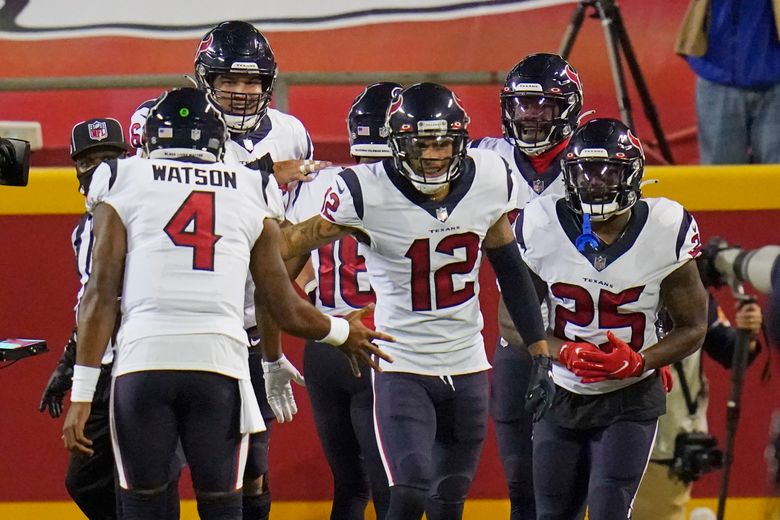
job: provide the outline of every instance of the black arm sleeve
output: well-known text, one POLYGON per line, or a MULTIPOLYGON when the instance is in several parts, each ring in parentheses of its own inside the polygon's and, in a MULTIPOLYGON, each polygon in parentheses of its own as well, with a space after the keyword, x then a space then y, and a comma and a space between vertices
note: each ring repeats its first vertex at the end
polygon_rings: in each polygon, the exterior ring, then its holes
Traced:
POLYGON ((537 296, 529 271, 520 254, 517 243, 513 241, 503 246, 485 250, 496 274, 502 292, 502 296, 514 324, 526 346, 546 338, 537 296))

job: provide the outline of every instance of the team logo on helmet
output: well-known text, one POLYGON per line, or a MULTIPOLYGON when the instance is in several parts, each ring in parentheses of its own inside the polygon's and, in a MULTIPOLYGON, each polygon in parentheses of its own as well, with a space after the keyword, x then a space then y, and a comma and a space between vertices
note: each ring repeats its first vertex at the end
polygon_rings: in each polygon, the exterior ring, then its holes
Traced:
POLYGON ((202 53, 206 52, 213 42, 213 33, 211 33, 200 42, 196 52, 195 58, 197 59, 202 53))
POLYGON ((103 121, 95 121, 88 124, 88 128, 89 138, 94 141, 100 141, 104 139, 108 138, 108 131, 107 124, 103 121))
POLYGON ((635 136, 633 134, 630 129, 627 132, 627 134, 628 138, 631 144, 639 150, 642 157, 644 158, 645 154, 644 155, 643 147, 640 140, 635 136))
POLYGON ((403 102, 403 96, 399 94, 396 97, 394 92, 394 99, 391 104, 389 108, 388 114, 390 115, 393 114, 399 110, 403 102))
POLYGON ((564 68, 564 72, 567 78, 572 82, 577 85, 580 90, 582 87, 581 81, 578 74, 572 67, 568 65, 564 68))

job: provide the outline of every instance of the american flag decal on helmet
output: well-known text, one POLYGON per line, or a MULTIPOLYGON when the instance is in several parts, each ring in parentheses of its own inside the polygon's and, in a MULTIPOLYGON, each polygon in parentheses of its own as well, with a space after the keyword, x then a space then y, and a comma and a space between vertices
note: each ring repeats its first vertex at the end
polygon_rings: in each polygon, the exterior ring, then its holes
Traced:
POLYGON ((641 142, 638 138, 639 137, 634 136, 630 129, 627 133, 628 138, 632 145, 638 149, 643 158, 645 156, 641 142))
POLYGON ((567 65, 564 70, 567 77, 570 81, 576 84, 579 89, 582 89, 581 81, 577 73, 571 66, 567 65))
POLYGON ((196 51, 195 59, 207 50, 211 45, 213 41, 213 34, 209 34, 208 37, 203 39, 200 43, 196 51))

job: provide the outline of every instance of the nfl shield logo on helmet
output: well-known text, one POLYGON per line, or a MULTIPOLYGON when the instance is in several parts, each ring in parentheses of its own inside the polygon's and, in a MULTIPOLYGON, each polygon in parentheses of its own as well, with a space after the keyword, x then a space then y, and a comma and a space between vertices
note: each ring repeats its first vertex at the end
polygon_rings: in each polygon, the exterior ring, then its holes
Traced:
POLYGON ((102 121, 95 121, 88 124, 89 138, 94 141, 100 141, 104 139, 108 138, 108 130, 106 122, 102 121))
POLYGON ((605 256, 601 255, 597 255, 594 259, 593 263, 594 267, 597 271, 601 271, 606 268, 607 260, 605 256))
POLYGON ((448 211, 446 207, 441 207, 436 210, 436 216, 439 221, 444 222, 448 219, 448 211))

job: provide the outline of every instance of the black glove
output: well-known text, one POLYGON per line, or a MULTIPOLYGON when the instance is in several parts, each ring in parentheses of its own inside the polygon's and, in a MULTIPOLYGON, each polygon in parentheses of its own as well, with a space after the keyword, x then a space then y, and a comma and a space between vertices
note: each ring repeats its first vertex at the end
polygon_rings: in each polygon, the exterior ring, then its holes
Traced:
POLYGON ((44 390, 39 407, 39 413, 47 409, 52 418, 56 418, 60 416, 63 410, 63 400, 66 393, 72 388, 73 368, 75 362, 76 342, 74 330, 66 345, 62 356, 58 362, 56 367, 52 373, 44 390))
POLYGON ((263 157, 255 159, 252 161, 245 164, 244 166, 251 169, 260 171, 264 171, 268 173, 273 173, 274 171, 273 167, 274 163, 270 155, 270 153, 266 153, 263 157))
POLYGON ((533 414, 533 421, 538 422, 552 406, 555 393, 555 385, 552 378, 552 358, 545 356, 535 356, 533 359, 532 371, 531 376, 526 394, 525 410, 533 414))

